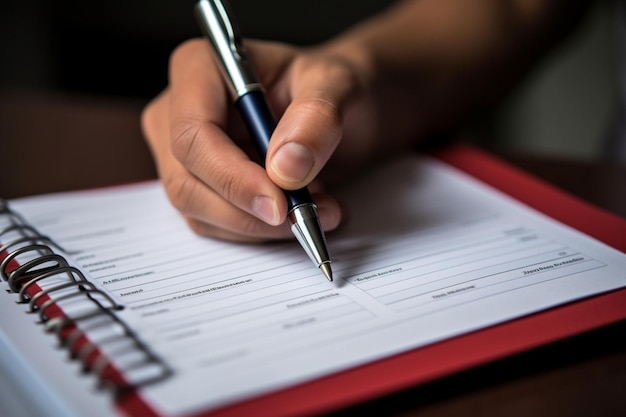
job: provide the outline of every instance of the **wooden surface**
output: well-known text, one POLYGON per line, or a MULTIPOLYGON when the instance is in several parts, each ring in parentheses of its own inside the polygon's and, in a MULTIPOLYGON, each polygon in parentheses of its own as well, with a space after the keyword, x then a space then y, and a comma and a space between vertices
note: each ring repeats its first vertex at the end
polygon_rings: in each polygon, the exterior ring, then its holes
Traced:
MULTIPOLYGON (((334 413, 334 417, 370 415, 377 416, 626 416, 626 322, 620 322, 606 327, 379 399, 334 413)), ((150 155, 141 135, 139 117, 144 103, 132 100, 96 99, 84 97, 2 93, 0 97, 0 196, 7 198, 57 191, 104 186, 143 180, 157 177, 150 155)), ((626 218, 626 166, 595 162, 570 160, 502 151, 495 151, 498 156, 586 200, 626 218)))
POLYGON ((144 103, 140 101, 109 98, 104 99, 78 96, 65 96, 22 93, 0 93, 0 197, 11 198, 49 192, 97 187, 155 178, 156 174, 149 152, 142 138, 139 119, 144 103))

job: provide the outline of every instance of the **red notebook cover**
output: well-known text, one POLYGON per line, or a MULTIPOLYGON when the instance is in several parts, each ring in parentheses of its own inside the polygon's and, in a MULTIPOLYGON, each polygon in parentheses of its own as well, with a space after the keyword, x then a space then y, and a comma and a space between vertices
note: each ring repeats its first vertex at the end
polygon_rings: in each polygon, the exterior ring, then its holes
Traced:
MULTIPOLYGON (((253 415, 257 417, 268 416, 279 417, 320 414, 337 410, 424 383, 606 325, 626 318, 626 288, 565 305, 423 347, 257 398, 252 399, 199 415, 220 417, 253 415)), ((456 144, 433 153, 437 158, 502 191, 522 202, 621 251, 626 253, 626 220, 604 211, 535 178, 470 145, 456 144)), ((119 406, 123 413, 135 416, 157 415, 137 394, 131 394, 119 400, 119 406)))

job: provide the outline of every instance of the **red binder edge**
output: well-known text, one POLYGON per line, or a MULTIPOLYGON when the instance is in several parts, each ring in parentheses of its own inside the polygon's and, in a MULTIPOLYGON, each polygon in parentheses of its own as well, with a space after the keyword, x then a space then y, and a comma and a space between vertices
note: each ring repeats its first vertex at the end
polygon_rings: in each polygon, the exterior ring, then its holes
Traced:
MULTIPOLYGON (((208 412, 201 412, 196 416, 229 417, 248 415, 281 417, 318 414, 337 410, 424 383, 622 320, 626 318, 626 288, 565 305, 423 347, 309 382, 208 412)), ((433 152, 434 156, 530 206, 621 251, 626 253, 626 220, 591 205, 532 176, 470 145, 460 143, 433 152)), ((118 405, 126 415, 158 415, 135 393, 120 399, 118 405)))

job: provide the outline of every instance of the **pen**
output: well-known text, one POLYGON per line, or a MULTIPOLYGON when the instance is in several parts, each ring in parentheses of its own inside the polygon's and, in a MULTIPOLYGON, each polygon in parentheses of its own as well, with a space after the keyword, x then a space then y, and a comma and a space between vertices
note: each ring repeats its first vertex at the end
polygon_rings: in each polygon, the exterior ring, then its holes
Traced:
MULTIPOLYGON (((270 110, 261 85, 247 57, 239 31, 224 3, 219 0, 199 0, 195 7, 195 15, 204 34, 213 46, 226 78, 230 81, 235 98, 235 105, 239 111, 262 157, 265 158, 271 136, 276 126, 276 121, 270 110)), ((320 223, 317 208, 306 188, 295 190, 284 190, 288 204, 288 218, 292 232, 311 260, 319 268, 329 281, 333 280, 325 236, 320 223)))

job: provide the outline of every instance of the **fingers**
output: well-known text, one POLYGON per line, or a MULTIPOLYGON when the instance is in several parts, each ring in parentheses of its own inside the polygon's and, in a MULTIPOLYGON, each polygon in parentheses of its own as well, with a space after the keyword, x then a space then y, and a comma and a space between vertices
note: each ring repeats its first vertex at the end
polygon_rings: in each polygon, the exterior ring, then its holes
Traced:
POLYGON ((206 42, 200 41, 182 46, 173 56, 170 70, 171 78, 170 118, 172 139, 171 146, 173 154, 180 163, 210 189, 236 207, 260 218, 269 224, 275 226, 283 223, 286 216, 286 209, 282 192, 267 176, 263 168, 249 159, 248 155, 237 146, 226 133, 229 122, 229 115, 232 111, 231 100, 226 86, 210 56, 206 42))
POLYGON ((170 86, 169 114, 171 138, 170 148, 175 160, 170 162, 162 176, 173 205, 186 216, 202 224, 203 234, 221 237, 229 236, 238 240, 257 238, 285 238, 288 234, 288 229, 271 227, 283 224, 286 214, 283 194, 268 178, 262 167, 255 163, 224 133, 229 123, 230 99, 227 89, 217 70, 211 71, 215 66, 208 51, 208 46, 204 40, 198 40, 182 45, 172 56, 170 70, 171 79, 170 86))
MULTIPOLYGON (((142 117, 142 126, 170 201, 186 218, 190 226, 198 233, 231 240, 252 241, 289 238, 291 234, 285 222, 287 206, 283 192, 278 186, 288 189, 298 188, 309 183, 326 162, 341 139, 342 123, 342 106, 353 93, 357 84, 344 64, 321 60, 322 64, 309 65, 304 58, 292 65, 294 50, 285 46, 250 42, 251 57, 260 70, 261 79, 271 89, 270 100, 277 109, 287 108, 270 145, 268 170, 251 160, 236 141, 241 128, 234 130, 232 101, 227 87, 212 57, 206 40, 187 41, 173 52, 170 62, 170 86, 146 107, 142 117)), ((323 227, 327 230, 337 228, 341 218, 341 209, 335 200, 325 194, 316 194, 315 198, 323 227)))
POLYGON ((344 110, 350 101, 361 92, 361 86, 356 72, 348 62, 332 56, 323 57, 315 56, 307 56, 296 61, 291 69, 289 90, 291 102, 279 122, 270 142, 266 162, 267 172, 272 181, 283 189, 297 189, 307 185, 315 178, 331 156, 342 139, 344 110))
MULTIPOLYGON (((249 158, 233 140, 238 130, 233 130, 233 110, 227 88, 209 53, 208 46, 204 40, 186 42, 172 54, 170 66, 170 86, 147 106, 142 116, 142 125, 146 139, 154 156, 160 176, 171 202, 185 217, 191 228, 199 234, 237 241, 256 241, 291 238, 289 227, 285 224, 286 204, 283 192, 271 180, 264 169, 249 158)), ((327 196, 319 195, 316 199, 323 227, 327 230, 336 228, 340 220, 340 208, 336 201, 327 196)), ((281 62, 274 66, 274 71, 265 73, 271 86, 277 84, 285 64, 281 62)), ((261 67, 272 67, 265 57, 261 63, 261 67)), ((280 54, 262 54, 271 57, 280 57, 280 54)), ((286 50, 282 47, 283 57, 286 50)))
MULTIPOLYGON (((262 242, 270 240, 285 239, 293 239, 293 235, 288 224, 284 223, 277 227, 270 226, 250 216, 238 217, 236 216, 231 219, 222 218, 216 219, 212 218, 208 222, 207 219, 194 217, 185 217, 191 229, 198 234, 227 240, 245 242, 262 242), (216 224, 212 223, 214 219, 216 224)), ((338 203, 332 198, 327 195, 313 194, 313 198, 316 202, 321 225, 324 230, 333 230, 338 227, 341 219, 337 214, 342 212, 338 203)), ((223 210, 222 213, 227 213, 227 210, 223 210)))
POLYGON ((172 204, 186 219, 191 228, 198 234, 236 241, 261 241, 271 239, 282 239, 291 237, 291 232, 285 224, 275 228, 231 204, 201 181, 172 155, 169 134, 169 119, 167 115, 170 109, 170 92, 166 90, 151 102, 144 111, 142 117, 142 126, 147 140, 156 162, 158 171, 167 194, 172 204))

